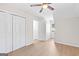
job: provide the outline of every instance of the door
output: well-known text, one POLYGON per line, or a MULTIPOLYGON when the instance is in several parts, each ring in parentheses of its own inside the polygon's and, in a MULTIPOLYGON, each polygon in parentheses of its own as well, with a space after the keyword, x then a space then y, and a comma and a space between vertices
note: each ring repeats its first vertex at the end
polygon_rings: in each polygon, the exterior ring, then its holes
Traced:
POLYGON ((8 14, 9 13, 0 12, 0 53, 7 53, 12 51, 12 15, 8 14))
POLYGON ((13 16, 13 50, 16 50, 17 49, 25 46, 25 19, 21 17, 15 16, 13 16))
POLYGON ((33 39, 38 39, 38 23, 39 25, 38 21, 34 20, 33 21, 33 39))

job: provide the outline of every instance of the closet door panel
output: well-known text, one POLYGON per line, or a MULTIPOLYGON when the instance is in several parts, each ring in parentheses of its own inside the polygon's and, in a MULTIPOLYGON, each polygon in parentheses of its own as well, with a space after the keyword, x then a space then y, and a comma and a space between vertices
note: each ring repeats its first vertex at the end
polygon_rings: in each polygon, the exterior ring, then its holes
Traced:
POLYGON ((12 51, 12 16, 6 13, 0 12, 0 53, 7 53, 11 51, 12 51))
POLYGON ((7 14, 6 18, 7 16, 7 20, 4 22, 6 22, 5 26, 6 30, 5 28, 6 34, 5 32, 6 38, 5 36, 6 42, 6 46, 5 44, 6 48, 6 52, 8 53, 12 51, 12 15, 8 14, 7 14))
POLYGON ((13 16, 13 50, 16 50, 17 49, 25 46, 25 19, 17 16, 13 16))

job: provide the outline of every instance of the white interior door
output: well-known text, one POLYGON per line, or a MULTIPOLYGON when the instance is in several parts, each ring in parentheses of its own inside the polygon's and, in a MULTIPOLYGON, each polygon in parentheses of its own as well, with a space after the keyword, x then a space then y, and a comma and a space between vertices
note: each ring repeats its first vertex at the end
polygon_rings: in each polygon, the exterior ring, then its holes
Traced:
POLYGON ((13 16, 13 50, 15 50, 24 46, 25 46, 25 19, 17 16, 13 16))
POLYGON ((38 23, 39 25, 38 21, 34 20, 33 21, 33 39, 38 39, 38 23))
POLYGON ((0 53, 7 53, 11 51, 12 51, 12 15, 6 13, 0 12, 0 53))

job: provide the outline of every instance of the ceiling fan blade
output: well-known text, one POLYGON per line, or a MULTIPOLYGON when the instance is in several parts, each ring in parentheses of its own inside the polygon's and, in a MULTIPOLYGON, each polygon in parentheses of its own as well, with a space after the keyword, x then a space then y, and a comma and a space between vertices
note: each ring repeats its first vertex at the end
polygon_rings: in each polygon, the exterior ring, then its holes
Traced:
POLYGON ((53 4, 51 3, 42 3, 45 4, 53 4))
POLYGON ((43 4, 33 4, 35 5, 30 5, 31 7, 36 6, 41 6, 43 4))
POLYGON ((49 4, 53 4, 51 3, 46 3, 49 4))
POLYGON ((41 8, 40 13, 43 11, 43 8, 41 8))
POLYGON ((53 10, 54 10, 54 8, 50 6, 48 6, 48 9, 53 10))

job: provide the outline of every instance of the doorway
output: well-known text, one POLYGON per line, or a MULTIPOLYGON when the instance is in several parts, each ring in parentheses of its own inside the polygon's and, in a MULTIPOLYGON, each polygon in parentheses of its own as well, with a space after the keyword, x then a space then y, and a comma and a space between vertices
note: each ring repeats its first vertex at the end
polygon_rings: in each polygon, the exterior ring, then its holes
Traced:
POLYGON ((39 22, 35 20, 33 20, 33 39, 35 40, 39 39, 39 34, 38 36, 39 33, 38 28, 39 24, 38 26, 39 22))

